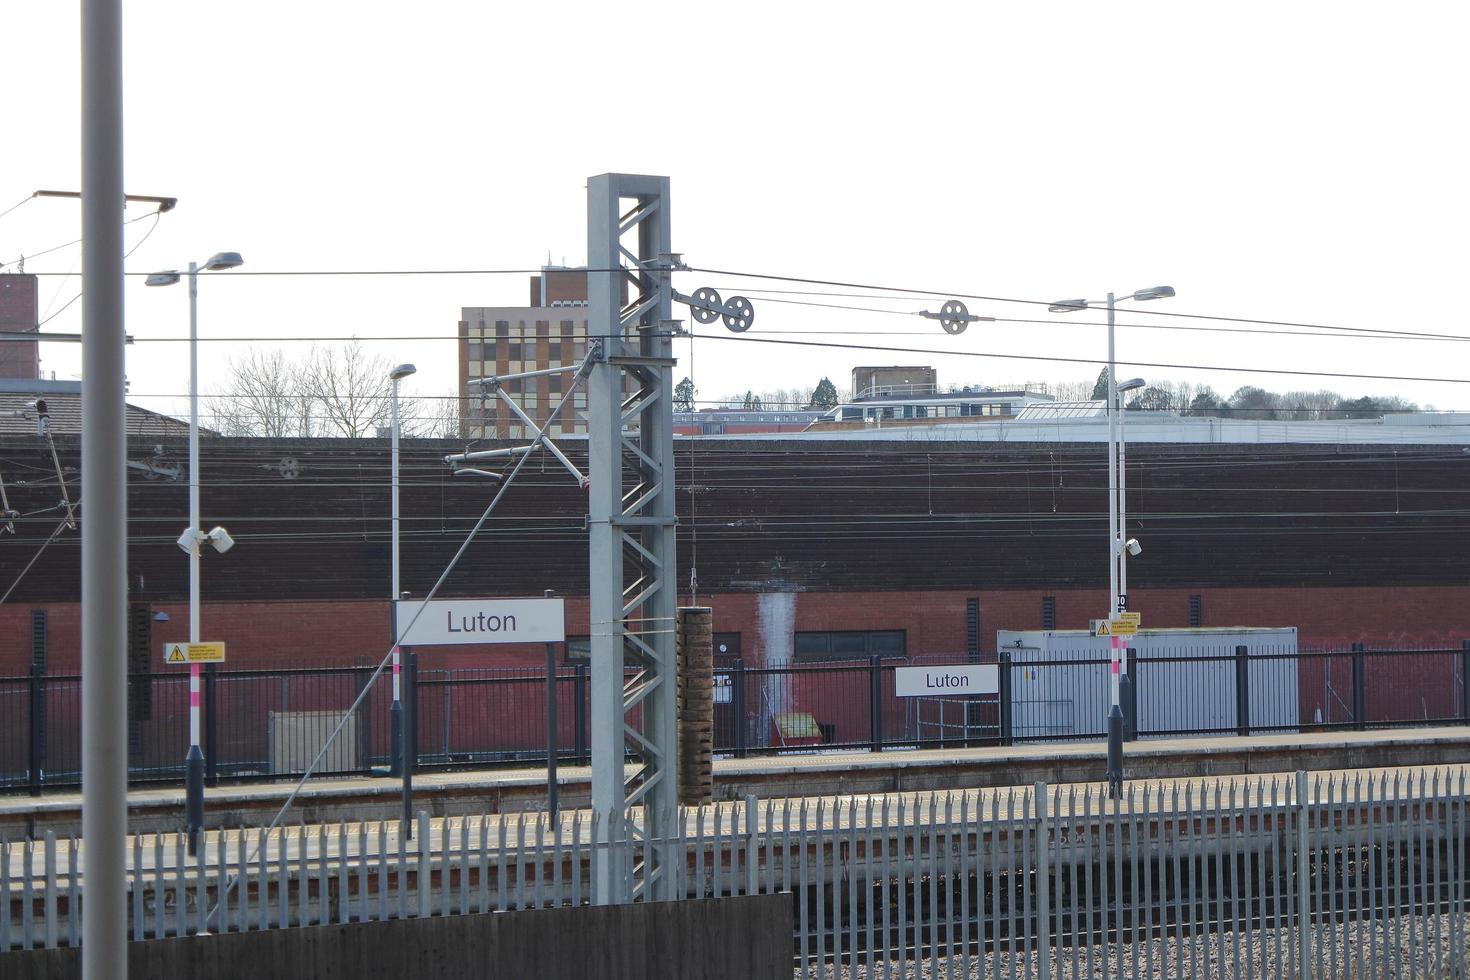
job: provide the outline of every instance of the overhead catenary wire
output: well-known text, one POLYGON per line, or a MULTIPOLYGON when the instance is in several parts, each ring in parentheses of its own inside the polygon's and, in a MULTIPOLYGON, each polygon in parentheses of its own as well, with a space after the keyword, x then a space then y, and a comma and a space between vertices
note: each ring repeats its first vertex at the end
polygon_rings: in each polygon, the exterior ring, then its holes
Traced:
MULTIPOLYGON (((997 296, 957 291, 950 291, 878 285, 760 273, 691 267, 684 271, 741 278, 827 286, 887 293, 903 293, 936 298, 954 298, 1051 307, 1056 301, 997 296)), ((1382 332, 1376 328, 1360 328, 1308 322, 1194 313, 1142 307, 1129 307, 1129 315, 1185 318, 1249 324, 1350 332, 1382 332)))
MULTIPOLYGON (((918 353, 946 356, 1035 361, 1096 365, 1099 359, 1053 355, 944 350, 932 348, 884 346, 827 341, 808 341, 733 334, 706 333, 693 335, 698 339, 857 350, 907 354, 918 353)), ((1431 376, 1415 376, 1332 371, 1320 371, 1258 366, 1232 366, 1146 361, 1129 359, 1118 363, 1139 367, 1316 377, 1406 381, 1433 383, 1470 384, 1470 378, 1454 378, 1431 376)))
MULTIPOLYGON (((78 238, 43 250, 19 257, 8 262, 0 262, 0 270, 23 261, 27 261, 50 254, 81 243, 82 239, 78 238)), ((138 222, 150 217, 156 217, 162 213, 161 211, 153 211, 123 221, 124 226, 138 222)), ((53 272, 33 272, 32 275, 43 276, 56 275, 67 276, 71 273, 53 272)))
MULTIPOLYGON (((547 432, 562 409, 569 401, 591 363, 589 356, 561 398, 549 413, 545 424, 532 441, 530 449, 518 458, 481 514, 422 601, 410 620, 396 636, 357 696, 337 724, 260 836, 245 866, 253 861, 263 842, 289 809, 347 723, 370 693, 374 684, 384 671, 399 643, 399 637, 410 632, 414 625, 428 608, 428 603, 437 595, 523 467, 547 439, 547 432)), ((205 930, 239 878, 238 874, 222 888, 204 921, 205 930)))

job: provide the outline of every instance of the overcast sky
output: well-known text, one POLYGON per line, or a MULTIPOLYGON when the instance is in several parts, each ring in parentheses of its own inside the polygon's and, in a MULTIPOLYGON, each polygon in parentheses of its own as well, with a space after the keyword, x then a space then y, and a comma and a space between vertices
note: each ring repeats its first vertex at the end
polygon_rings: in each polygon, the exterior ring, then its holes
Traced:
MULTIPOLYGON (((1172 284, 1179 294, 1146 310, 1470 335, 1461 287, 1467 265, 1466 6, 1440 3, 710 4, 273 2, 233 3, 125 2, 126 189, 180 199, 128 262, 130 272, 178 267, 222 249, 243 252, 247 271, 494 269, 586 260, 585 177, 610 170, 670 175, 675 246, 692 266, 1040 301, 1172 284)), ((1054 316, 1035 306, 967 300, 971 313, 1046 320, 1047 324, 974 324, 958 338, 911 314, 944 301, 805 297, 823 303, 892 308, 892 315, 760 301, 749 337, 834 340, 956 353, 832 350, 732 341, 721 325, 697 328, 712 339, 680 344, 678 376, 693 374, 702 397, 813 384, 825 374, 844 387, 854 364, 933 363, 945 384, 1093 379, 1098 365, 974 356, 1003 354, 1105 359, 1105 332, 1097 315, 1054 316)), ((452 392, 460 307, 524 303, 526 276, 292 277, 224 273, 201 283, 202 390, 213 391, 242 347, 209 337, 414 337, 373 343, 372 350, 418 364, 417 392, 452 392)), ((1470 379, 1464 342, 1164 330, 1120 327, 1118 359, 1189 367, 1121 367, 1119 372, 1215 385, 1395 394, 1443 409, 1470 409, 1466 384, 1210 372, 1221 366, 1470 379)), ((80 187, 78 3, 6 1, 0 24, 1 211, 41 188, 80 187)), ((128 281, 129 374, 135 401, 181 411, 188 377, 185 345, 153 341, 187 335, 187 294, 128 281)), ((0 263, 77 238, 81 220, 76 201, 31 201, 0 219, 0 263)), ((683 273, 675 286, 759 295, 759 286, 849 292, 683 273)), ((77 277, 42 277, 42 316, 53 314, 80 289, 77 277)), ((56 343, 42 347, 44 371, 76 377, 80 351, 56 343)), ((27 261, 28 272, 79 272, 77 246, 27 261)), ((1120 324, 1226 326, 1122 311, 1120 324)), ((47 331, 80 329, 79 302, 46 324, 47 331)), ((129 225, 132 244, 153 221, 129 225)))

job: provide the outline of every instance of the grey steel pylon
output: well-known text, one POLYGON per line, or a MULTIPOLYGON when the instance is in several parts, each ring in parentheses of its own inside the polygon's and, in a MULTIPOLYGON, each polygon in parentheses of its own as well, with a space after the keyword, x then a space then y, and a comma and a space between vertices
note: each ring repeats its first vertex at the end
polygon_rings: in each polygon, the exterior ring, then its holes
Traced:
POLYGON ((589 473, 589 572, 592 685, 591 699, 592 799, 598 841, 593 868, 593 900, 601 905, 640 898, 671 899, 676 882, 677 746, 675 662, 676 589, 675 480, 672 435, 672 267, 668 177, 606 174, 588 180, 589 346, 601 344, 588 381, 589 473))

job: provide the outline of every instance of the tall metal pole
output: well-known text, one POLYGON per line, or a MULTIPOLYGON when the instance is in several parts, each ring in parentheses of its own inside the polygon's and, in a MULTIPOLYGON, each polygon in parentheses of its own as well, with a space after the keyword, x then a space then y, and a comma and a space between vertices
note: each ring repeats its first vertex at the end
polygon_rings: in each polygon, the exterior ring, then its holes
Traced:
MULTIPOLYGON (((546 688, 547 780, 547 812, 553 822, 557 819, 559 808, 558 766, 557 671, 555 656, 556 645, 548 642, 545 646, 546 688)), ((546 599, 554 598, 554 591, 547 589, 543 594, 546 599)))
POLYGON ((1126 520, 1126 407, 1122 404, 1120 392, 1119 399, 1118 449, 1118 503, 1119 525, 1117 543, 1119 578, 1117 607, 1119 612, 1126 611, 1129 603, 1127 575, 1128 555, 1126 544, 1129 539, 1126 520))
MULTIPOLYGON (((1119 584, 1118 541, 1119 520, 1118 433, 1117 408, 1118 396, 1115 357, 1115 293, 1109 292, 1107 299, 1107 333, 1108 349, 1107 382, 1109 525, 1108 556, 1109 578, 1109 621, 1119 610, 1119 584)), ((1110 632, 1109 682, 1110 704, 1107 721, 1108 753, 1106 776, 1111 797, 1121 796, 1123 720, 1120 699, 1122 649, 1118 637, 1110 632)))
MULTIPOLYGON (((1118 532, 1117 433, 1116 403, 1117 399, 1115 353, 1115 295, 1110 292, 1107 298, 1107 379, 1106 386, 1108 433, 1108 552, 1109 586, 1108 609, 1110 615, 1117 610, 1118 583, 1116 545, 1118 532)), ((1115 674, 1112 685, 1112 703, 1117 704, 1117 679, 1115 674)))
POLYGON ((601 905, 641 897, 673 899, 680 851, 676 818, 678 786, 674 629, 677 601, 672 424, 672 303, 669 189, 668 177, 605 173, 588 180, 588 256, 589 272, 589 343, 601 348, 588 380, 589 464, 589 548, 592 692, 592 809, 600 847, 594 851, 592 900, 601 905), (641 710, 642 731, 629 730, 629 712, 641 710), (630 752, 636 765, 625 768, 630 752))
POLYGON ((404 742, 403 711, 401 696, 401 670, 397 616, 397 605, 400 599, 399 530, 399 387, 401 379, 395 371, 392 377, 391 422, 391 581, 390 589, 391 669, 390 746, 390 773, 394 776, 402 776, 404 772, 403 759, 404 742))
POLYGON ((83 860, 82 975, 85 980, 127 980, 126 835, 127 831, 126 624, 127 577, 126 445, 124 359, 122 20, 120 0, 83 0, 81 11, 83 290, 82 500, 86 508, 82 523, 83 860))
MULTIPOLYGON (((189 643, 199 643, 201 638, 200 568, 201 520, 199 468, 197 298, 198 264, 191 261, 189 265, 189 355, 190 359, 189 386, 190 412, 189 435, 189 526, 191 533, 191 546, 188 552, 189 570, 189 643)), ((201 749, 200 699, 201 663, 191 662, 189 689, 189 746, 185 764, 186 786, 186 826, 189 855, 195 855, 203 819, 204 759, 201 749)))

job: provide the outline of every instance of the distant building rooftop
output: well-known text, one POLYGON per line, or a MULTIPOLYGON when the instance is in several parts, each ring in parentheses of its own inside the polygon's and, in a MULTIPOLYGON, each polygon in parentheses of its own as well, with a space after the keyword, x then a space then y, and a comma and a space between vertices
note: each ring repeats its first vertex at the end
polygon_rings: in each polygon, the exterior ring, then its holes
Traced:
MULTIPOLYGON (((74 381, 56 381, 0 378, 0 434, 36 434, 36 400, 43 400, 50 420, 50 430, 54 436, 81 436, 81 383, 74 381)), ((188 422, 130 404, 126 408, 126 431, 129 436, 169 438, 188 436, 188 422)))

